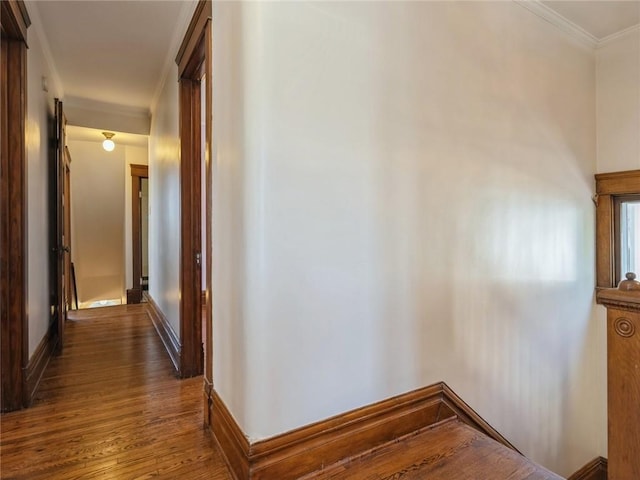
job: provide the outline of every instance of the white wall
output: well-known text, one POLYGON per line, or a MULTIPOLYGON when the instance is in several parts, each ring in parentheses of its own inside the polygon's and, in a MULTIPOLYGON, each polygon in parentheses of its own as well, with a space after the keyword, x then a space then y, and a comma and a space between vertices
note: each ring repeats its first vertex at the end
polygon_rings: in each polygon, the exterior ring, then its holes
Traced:
POLYGON ((152 119, 149 149, 149 293, 167 318, 176 333, 180 333, 179 315, 180 219, 180 185, 179 181, 180 149, 178 125, 179 117, 177 66, 173 65, 166 80, 152 119))
POLYGON ((595 54, 513 2, 245 3, 221 2, 214 5, 214 383, 248 437, 260 439, 412 389, 443 380, 528 456, 561 474, 569 474, 606 449, 606 385, 604 375, 604 327, 592 313, 594 247, 593 174, 595 170, 595 54))
POLYGON ((640 28, 631 33, 607 43, 597 50, 597 115, 598 135, 597 154, 598 172, 608 172, 640 169, 640 28))
MULTIPOLYGON (((124 238, 125 260, 125 290, 133 288, 132 247, 132 189, 131 164, 144 165, 148 165, 148 150, 147 146, 142 146, 124 145, 125 155, 125 168, 123 173, 124 177, 125 192, 124 205, 124 238)), ((123 302, 126 302, 126 294, 123 302)))
MULTIPOLYGON (((597 162, 597 172, 600 173, 640 169, 640 28, 630 33, 606 43, 596 50, 597 162)), ((594 317, 600 325, 606 325, 606 307, 598 305, 594 309, 594 317)))
POLYGON ((258 132, 256 128, 249 129, 247 124, 255 125, 260 113, 252 110, 253 105, 247 98, 253 92, 247 82, 256 82, 255 74, 250 77, 245 73, 252 65, 245 57, 243 35, 248 33, 243 24, 244 17, 252 9, 246 2, 213 2, 213 136, 212 140, 213 196, 212 240, 213 340, 213 362, 215 387, 245 432, 249 433, 247 419, 251 407, 248 396, 251 379, 249 375, 248 312, 251 307, 247 294, 247 285, 250 279, 246 264, 246 252, 249 233, 247 221, 251 209, 259 208, 255 202, 247 198, 245 180, 251 142, 245 134, 258 132))
POLYGON ((72 260, 75 268, 79 303, 103 300, 122 299, 124 294, 125 260, 125 224, 124 220, 125 204, 125 184, 124 177, 127 147, 118 144, 113 152, 106 152, 102 147, 102 143, 69 139, 67 143, 72 160, 71 167, 72 260))
POLYGON ((49 156, 48 141, 48 118, 53 112, 53 97, 61 95, 54 87, 53 82, 49 81, 49 92, 45 92, 42 87, 42 76, 50 77, 50 72, 43 55, 41 39, 33 28, 29 30, 27 58, 27 108, 26 129, 27 171, 28 259, 28 300, 29 336, 29 358, 33 354, 38 345, 47 332, 50 318, 49 305, 49 286, 48 169, 49 156))

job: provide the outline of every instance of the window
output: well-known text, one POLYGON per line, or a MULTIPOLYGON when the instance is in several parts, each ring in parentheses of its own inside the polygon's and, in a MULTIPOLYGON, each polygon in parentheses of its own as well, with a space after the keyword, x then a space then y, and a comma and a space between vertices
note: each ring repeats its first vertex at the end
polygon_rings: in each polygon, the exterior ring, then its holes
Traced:
POLYGON ((640 278, 640 170, 600 174, 596 175, 596 254, 597 287, 604 288, 613 288, 624 278, 627 272, 635 272, 640 278))
POLYGON ((616 213, 615 232, 618 233, 617 244, 619 254, 616 260, 616 278, 618 282, 625 278, 626 272, 633 272, 640 276, 640 195, 634 195, 636 196, 622 197, 616 202, 616 213))

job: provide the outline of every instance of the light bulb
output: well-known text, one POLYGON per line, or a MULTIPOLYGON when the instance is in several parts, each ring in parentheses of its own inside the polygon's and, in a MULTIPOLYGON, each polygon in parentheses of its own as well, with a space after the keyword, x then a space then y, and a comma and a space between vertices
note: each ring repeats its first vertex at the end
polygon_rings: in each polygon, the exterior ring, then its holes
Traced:
POLYGON ((104 135, 105 139, 102 144, 105 151, 109 152, 113 151, 115 147, 115 143, 111 140, 115 135, 114 133, 108 132, 102 132, 103 136, 104 135))
POLYGON ((113 151, 115 147, 115 143, 110 139, 105 139, 102 144, 104 149, 104 150, 109 152, 113 151))

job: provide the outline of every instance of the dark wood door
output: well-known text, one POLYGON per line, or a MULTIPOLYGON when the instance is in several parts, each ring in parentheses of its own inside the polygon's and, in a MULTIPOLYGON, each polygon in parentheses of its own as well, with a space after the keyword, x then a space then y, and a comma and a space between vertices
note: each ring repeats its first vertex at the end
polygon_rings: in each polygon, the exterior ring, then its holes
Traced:
POLYGON ((50 282, 50 300, 51 322, 58 339, 58 350, 62 350, 64 343, 64 330, 66 318, 65 279, 64 271, 65 271, 66 256, 69 252, 69 248, 65 243, 65 203, 69 203, 65 196, 65 174, 67 167, 65 163, 65 120, 62 101, 55 99, 55 114, 52 131, 51 157, 49 173, 49 192, 50 282))
POLYGON ((63 268, 63 276, 65 312, 72 308, 72 293, 71 270, 71 204, 70 187, 71 177, 70 170, 71 158, 67 147, 65 145, 64 164, 63 202, 63 219, 64 223, 63 232, 64 257, 63 268))

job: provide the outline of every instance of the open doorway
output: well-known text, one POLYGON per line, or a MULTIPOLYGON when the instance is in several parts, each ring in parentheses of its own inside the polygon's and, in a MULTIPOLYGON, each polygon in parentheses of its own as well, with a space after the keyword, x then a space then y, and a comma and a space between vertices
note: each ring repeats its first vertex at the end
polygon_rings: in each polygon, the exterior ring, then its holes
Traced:
POLYGON ((134 304, 139 303, 145 299, 144 292, 148 291, 149 280, 148 255, 148 232, 149 210, 149 196, 148 165, 131 164, 131 171, 131 242, 132 260, 131 264, 132 274, 132 288, 127 290, 127 304, 134 304))
POLYGON ((115 145, 112 150, 104 150, 102 130, 71 125, 67 127, 68 135, 67 144, 73 160, 71 175, 71 256, 74 265, 76 292, 80 309, 119 305, 129 303, 131 290, 137 291, 138 300, 142 295, 140 280, 142 276, 142 265, 134 272, 134 254, 140 261, 142 252, 134 238, 140 233, 134 231, 134 225, 140 225, 140 219, 133 221, 135 207, 140 208, 140 195, 141 177, 147 178, 148 146, 148 135, 117 132, 113 138, 115 145))

